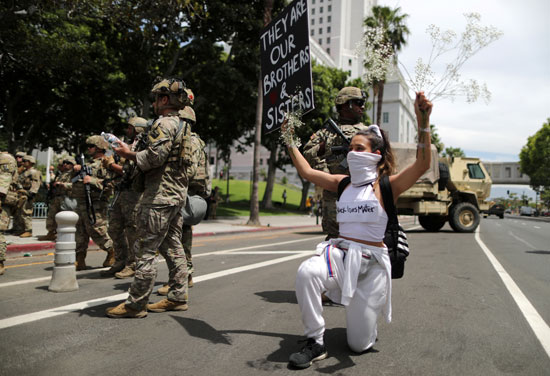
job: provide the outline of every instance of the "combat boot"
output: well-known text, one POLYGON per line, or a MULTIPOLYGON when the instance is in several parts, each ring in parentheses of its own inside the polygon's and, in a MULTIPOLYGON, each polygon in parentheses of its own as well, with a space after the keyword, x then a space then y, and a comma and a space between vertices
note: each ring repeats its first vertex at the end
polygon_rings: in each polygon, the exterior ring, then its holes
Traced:
POLYGON ((105 312, 108 317, 115 318, 143 318, 147 316, 147 310, 135 310, 125 305, 124 302, 116 306, 107 308, 105 312))
POLYGON ((123 279, 133 277, 135 274, 135 272, 133 268, 129 266, 126 266, 125 268, 120 271, 116 273, 115 272, 115 277, 119 279, 123 279))
POLYGON ((186 302, 177 302, 171 301, 167 299, 164 299, 156 303, 147 305, 147 310, 158 313, 168 311, 188 311, 188 306, 186 302))
POLYGON ((125 260, 119 260, 114 263, 109 269, 101 272, 102 277, 111 277, 115 275, 117 273, 124 269, 125 264, 125 260))
POLYGON ((189 288, 193 287, 194 283, 193 282, 192 276, 190 273, 188 276, 188 288, 189 288))
POLYGON ((55 232, 56 231, 49 231, 46 235, 38 237, 38 240, 41 241, 55 241, 57 236, 55 232))
POLYGON ((5 269, 4 262, 2 261, 0 261, 0 275, 3 275, 5 271, 5 269))
POLYGON ((170 286, 168 284, 164 284, 163 286, 158 289, 157 293, 162 296, 167 296, 170 289, 170 286))
POLYGON ((32 237, 32 232, 26 231, 19 235, 20 238, 25 238, 32 237))
POLYGON ((85 260, 86 256, 86 252, 85 251, 83 252, 77 252, 76 255, 76 271, 86 270, 86 265, 85 260))
POLYGON ((114 249, 112 248, 108 248, 110 249, 106 250, 107 254, 106 258, 103 263, 103 267, 108 267, 112 266, 115 262, 115 258, 114 249))

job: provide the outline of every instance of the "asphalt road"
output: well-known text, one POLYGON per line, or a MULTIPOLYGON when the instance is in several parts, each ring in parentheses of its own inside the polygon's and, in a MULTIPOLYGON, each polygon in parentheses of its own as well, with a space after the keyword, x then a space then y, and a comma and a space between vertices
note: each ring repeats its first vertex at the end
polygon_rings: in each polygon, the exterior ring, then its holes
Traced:
MULTIPOLYGON (((326 335, 329 357, 304 371, 289 370, 287 363, 289 354, 299 349, 302 329, 293 286, 297 268, 323 237, 317 230, 277 231, 199 238, 194 244, 195 286, 190 291, 190 309, 186 312, 149 313, 145 319, 109 319, 104 316, 104 309, 123 300, 130 281, 100 278, 99 268, 78 272, 79 291, 54 294, 47 289, 52 270, 52 255, 47 255, 11 260, 8 271, 0 280, 0 375, 240 375, 275 374, 404 375, 549 375, 550 365, 547 330, 550 319, 550 223, 491 217, 482 220, 478 234, 458 234, 445 227, 440 233, 428 233, 420 229, 408 231, 412 255, 407 262, 404 279, 393 281, 393 323, 379 322, 378 341, 372 352, 354 355, 346 346, 344 308, 336 305, 325 306, 326 335), (525 298, 517 298, 517 290, 507 288, 510 279, 525 298), (500 264, 495 269, 486 251, 500 264), (533 306, 525 311, 525 300, 533 306)), ((100 265, 104 257, 103 251, 89 251, 88 265, 100 265)), ((167 280, 166 263, 160 262, 157 287, 167 280)), ((152 301, 161 299, 153 292, 152 301)))

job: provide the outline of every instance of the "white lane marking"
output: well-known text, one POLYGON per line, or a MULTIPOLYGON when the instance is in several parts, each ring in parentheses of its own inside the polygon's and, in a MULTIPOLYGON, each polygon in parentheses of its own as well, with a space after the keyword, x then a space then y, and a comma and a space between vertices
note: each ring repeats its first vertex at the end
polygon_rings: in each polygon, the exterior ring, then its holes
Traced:
POLYGON ((516 239, 517 240, 523 243, 529 247, 533 249, 535 249, 535 247, 528 242, 517 236, 510 231, 509 230, 509 235, 510 235, 516 239))
MULTIPOLYGON (((125 292, 120 294, 90 300, 50 309, 12 317, 0 320, 0 329, 7 328, 48 318, 54 317, 68 313, 82 310, 88 308, 118 301, 126 299, 129 293, 125 292)), ((212 273, 205 275, 194 277, 193 280, 196 283, 226 276, 241 272, 264 267, 300 258, 314 253, 314 251, 305 252, 297 251, 300 253, 267 261, 234 268, 212 273)), ((156 291, 158 287, 153 290, 156 291)))
POLYGON ((476 229, 475 238, 479 245, 486 255, 520 309, 522 313, 531 327, 535 335, 541 343, 548 356, 550 357, 550 328, 534 307, 520 289, 511 277, 506 271, 493 254, 480 238, 480 226, 476 229))
MULTIPOLYGON (((193 258, 234 252, 244 250, 277 246, 283 245, 290 244, 303 241, 307 241, 320 238, 318 236, 295 240, 254 246, 243 247, 237 248, 221 251, 217 251, 205 253, 200 253, 193 255, 193 258)), ((48 281, 51 279, 51 275, 46 277, 44 277, 8 282, 0 284, 0 288, 9 287, 16 285, 26 284, 31 283, 48 281)), ((92 273, 96 273, 104 270, 108 270, 110 268, 100 268, 87 271, 82 271, 77 273, 77 279, 79 275, 84 275, 92 273)), ((159 262, 165 262, 164 258, 158 256, 159 262)), ((280 252, 272 252, 275 253, 282 253, 280 252)))
POLYGON ((534 226, 535 229, 539 229, 542 227, 536 226, 534 226))

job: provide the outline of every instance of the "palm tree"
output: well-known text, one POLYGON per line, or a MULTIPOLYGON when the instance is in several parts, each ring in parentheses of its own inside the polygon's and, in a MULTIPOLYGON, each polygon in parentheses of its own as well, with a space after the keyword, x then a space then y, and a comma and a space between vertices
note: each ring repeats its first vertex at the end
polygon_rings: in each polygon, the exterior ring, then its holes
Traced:
MULTIPOLYGON (((401 10, 400 7, 393 9, 383 6, 374 6, 372 9, 372 16, 367 17, 364 21, 364 25, 371 28, 381 27, 385 30, 386 38, 392 45, 394 53, 401 50, 402 46, 406 44, 405 38, 410 32, 404 21, 409 16, 406 14, 401 14, 401 10)), ((383 99, 385 79, 380 81, 373 83, 373 93, 377 93, 373 97, 373 110, 374 108, 374 99, 377 94, 378 97, 376 119, 376 124, 380 124, 381 112, 383 99)))

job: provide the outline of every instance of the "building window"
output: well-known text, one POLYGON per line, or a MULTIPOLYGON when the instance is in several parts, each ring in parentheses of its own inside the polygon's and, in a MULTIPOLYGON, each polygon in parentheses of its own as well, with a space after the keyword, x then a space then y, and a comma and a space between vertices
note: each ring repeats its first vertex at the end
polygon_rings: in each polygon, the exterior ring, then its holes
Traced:
POLYGON ((507 178, 511 178, 512 177, 511 174, 511 167, 505 167, 505 174, 507 178))
POLYGON ((352 59, 348 59, 348 65, 351 66, 352 64, 352 59))
POLYGON ((311 21, 311 25, 315 25, 315 19, 312 18, 311 21))
POLYGON ((331 32, 331 28, 329 25, 327 28, 327 33, 330 33, 331 32))
POLYGON ((313 36, 314 36, 314 29, 312 29, 310 35, 313 36))
POLYGON ((329 55, 330 53, 330 48, 326 48, 326 51, 329 55))
POLYGON ((383 112, 383 123, 388 123, 389 121, 389 113, 387 112, 383 112))
POLYGON ((329 4, 328 7, 327 11, 330 12, 331 12, 332 8, 331 4, 330 6, 329 4))
POLYGON ((352 72, 351 70, 348 70, 348 75, 351 76, 352 72))
POLYGON ((327 37, 326 39, 326 43, 329 44, 330 44, 330 37, 327 37))
POLYGON ((321 6, 319 10, 319 13, 323 13, 323 7, 321 6))
POLYGON ((324 29, 320 28, 319 29, 319 34, 322 34, 322 30, 324 29))
POLYGON ((323 23, 323 19, 321 16, 319 19, 319 24, 322 24, 323 23))
POLYGON ((316 4, 315 3, 315 0, 312 0, 312 5, 316 4))
POLYGON ((327 16, 327 22, 330 23, 331 21, 331 16, 327 16))
POLYGON ((212 155, 209 159, 210 159, 210 165, 214 165, 215 163, 215 159, 212 155))
POLYGON ((322 39, 320 38, 319 37, 318 42, 321 46, 322 42, 322 39))
POLYGON ((259 164, 262 165, 263 165, 263 160, 261 157, 259 160, 259 164))
POLYGON ((311 14, 314 15, 315 15, 315 8, 312 8, 311 10, 311 14))

